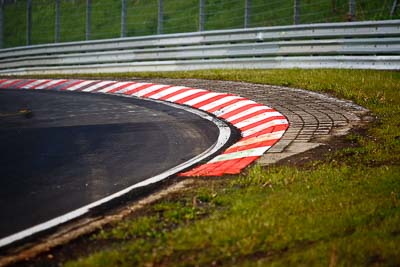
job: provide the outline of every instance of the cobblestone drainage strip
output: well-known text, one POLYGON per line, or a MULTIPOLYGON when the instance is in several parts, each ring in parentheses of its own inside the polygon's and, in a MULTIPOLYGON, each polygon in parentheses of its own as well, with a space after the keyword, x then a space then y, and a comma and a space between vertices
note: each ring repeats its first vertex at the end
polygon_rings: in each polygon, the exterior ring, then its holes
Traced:
POLYGON ((182 176, 220 176, 224 174, 236 174, 260 157, 277 142, 281 139, 289 125, 288 121, 285 116, 270 107, 231 93, 218 93, 203 89, 198 89, 182 86, 176 86, 138 82, 126 82, 91 80, 71 80, 63 79, 59 80, 11 79, 2 79, 0 83, 0 88, 7 89, 17 89, 71 91, 112 94, 159 100, 187 106, 207 112, 220 119, 225 120, 240 131, 241 139, 233 145, 229 147, 221 154, 207 162, 188 171, 178 174, 182 176))

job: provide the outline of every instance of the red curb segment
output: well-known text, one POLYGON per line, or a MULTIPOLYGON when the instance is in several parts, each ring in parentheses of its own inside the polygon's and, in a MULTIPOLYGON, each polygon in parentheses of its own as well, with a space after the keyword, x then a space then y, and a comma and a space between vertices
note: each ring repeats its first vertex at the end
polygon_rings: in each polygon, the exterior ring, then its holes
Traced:
POLYGON ((40 80, 9 79, 0 81, 0 88, 9 89, 59 89, 63 90, 113 94, 122 94, 145 98, 162 100, 203 110, 229 122, 241 132, 242 138, 235 144, 226 149, 222 154, 217 156, 208 162, 178 175, 183 176, 220 176, 224 174, 236 174, 260 157, 282 137, 289 125, 287 119, 274 109, 239 96, 222 93, 216 93, 206 90, 179 86, 161 85, 148 83, 105 81, 67 80, 40 80))

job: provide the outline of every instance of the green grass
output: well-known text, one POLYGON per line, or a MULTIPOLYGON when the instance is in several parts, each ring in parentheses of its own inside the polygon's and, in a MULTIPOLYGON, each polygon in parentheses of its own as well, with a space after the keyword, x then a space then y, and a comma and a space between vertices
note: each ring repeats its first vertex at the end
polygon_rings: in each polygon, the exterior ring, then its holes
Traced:
MULTIPOLYGON (((205 0, 205 30, 244 28, 244 0, 205 0)), ((164 33, 194 32, 199 30, 199 0, 164 0, 164 33)), ((90 39, 118 38, 121 34, 121 0, 97 0, 92 2, 91 32, 90 39)), ((139 36, 157 34, 158 7, 157 0, 127 0, 127 36, 139 36)), ((282 25, 293 25, 293 0, 275 0, 271 1, 259 0, 252 0, 250 27, 282 25)), ((301 1, 300 18, 300 23, 332 22, 347 21, 348 7, 348 0, 325 0, 311 1, 301 1), (336 2, 336 6, 333 6, 332 2, 336 2)), ((61 0, 61 7, 60 32, 62 42, 85 40, 86 6, 86 0, 61 0)), ((55 41, 55 7, 54 0, 34 0, 32 6, 32 44, 51 43, 55 41)), ((4 31, 5 47, 10 47, 26 45, 26 1, 19 0, 15 3, 7 4, 4 9, 5 22, 4 31)), ((356 21, 390 19, 390 11, 393 0, 357 0, 356 13, 356 21)), ((392 19, 400 18, 399 10, 392 19)))
MULTIPOLYGON (((148 207, 143 213, 104 229, 91 237, 92 242, 108 242, 108 246, 91 254, 69 261, 65 266, 315 266, 400 266, 400 260, 400 141, 400 72, 345 70, 253 70, 227 71, 202 71, 178 73, 134 74, 141 77, 171 77, 221 79, 283 85, 331 93, 339 97, 350 99, 370 109, 380 119, 370 125, 365 134, 353 133, 345 138, 353 146, 338 151, 300 168, 288 165, 264 168, 257 166, 250 167, 245 174, 218 179, 200 178, 196 187, 179 195, 170 196, 148 207)), ((132 77, 133 74, 120 74, 115 77, 132 77)))

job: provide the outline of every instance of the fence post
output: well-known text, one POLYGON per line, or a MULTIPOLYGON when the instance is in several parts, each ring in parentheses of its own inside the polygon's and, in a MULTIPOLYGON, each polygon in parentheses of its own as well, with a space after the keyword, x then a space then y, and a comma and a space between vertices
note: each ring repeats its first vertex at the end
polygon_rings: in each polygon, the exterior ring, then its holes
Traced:
POLYGON ((27 0, 27 8, 26 12, 27 19, 26 24, 26 44, 27 46, 31 45, 31 39, 32 21, 32 2, 31 0, 27 0))
POLYGON ((205 17, 205 0, 199 0, 199 31, 204 31, 205 17))
POLYGON ((293 22, 295 25, 299 24, 300 20, 300 0, 294 0, 294 13, 293 22))
POLYGON ((91 8, 92 10, 91 0, 87 0, 86 3, 86 33, 85 38, 86 40, 90 40, 91 30, 91 8))
POLYGON ((348 21, 355 21, 356 19, 356 0, 349 0, 349 8, 348 21))
POLYGON ((395 14, 398 3, 398 0, 394 0, 392 6, 390 13, 390 17, 392 18, 395 14))
POLYGON ((157 30, 157 34, 162 34, 163 32, 163 0, 158 0, 158 21, 157 30))
POLYGON ((245 0, 245 6, 244 23, 244 28, 246 28, 250 27, 251 8, 251 0, 245 0))
POLYGON ((60 0, 56 0, 55 3, 55 36, 55 43, 58 43, 60 40, 60 0))
POLYGON ((4 46, 4 0, 0 0, 0 48, 1 50, 4 46))
POLYGON ((121 13, 121 37, 126 37, 126 21, 127 11, 126 0, 122 0, 121 13))

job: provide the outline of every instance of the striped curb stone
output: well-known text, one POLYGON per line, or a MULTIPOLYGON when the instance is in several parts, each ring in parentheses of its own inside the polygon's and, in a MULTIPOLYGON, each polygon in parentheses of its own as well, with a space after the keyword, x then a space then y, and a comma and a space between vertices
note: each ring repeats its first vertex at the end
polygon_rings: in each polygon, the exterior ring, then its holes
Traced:
POLYGON ((80 80, 56 79, 58 80, 44 79, 1 79, 0 88, 7 89, 48 90, 71 91, 112 94, 159 100, 187 106, 204 111, 226 121, 239 130, 241 136, 240 140, 228 148, 221 154, 207 162, 188 171, 178 174, 182 176, 220 176, 224 174, 236 174, 263 155, 269 149, 280 140, 289 126, 289 122, 284 115, 272 108, 236 94, 228 93, 218 93, 203 89, 197 89, 189 87, 158 84, 148 82, 126 81, 80 80))
MULTIPOLYGON (((152 82, 158 83, 177 84, 191 87, 208 88, 213 91, 223 92, 230 94, 236 94, 253 100, 260 104, 273 107, 279 112, 284 114, 289 122, 289 127, 279 141, 263 155, 257 161, 258 164, 265 166, 276 163, 281 160, 324 145, 333 137, 346 135, 353 128, 364 124, 374 120, 374 117, 369 110, 354 103, 348 100, 339 99, 323 93, 314 92, 306 90, 280 86, 233 81, 225 81, 198 79, 189 79, 151 78, 152 82)), ((138 82, 149 82, 149 79, 134 79, 138 82)))

